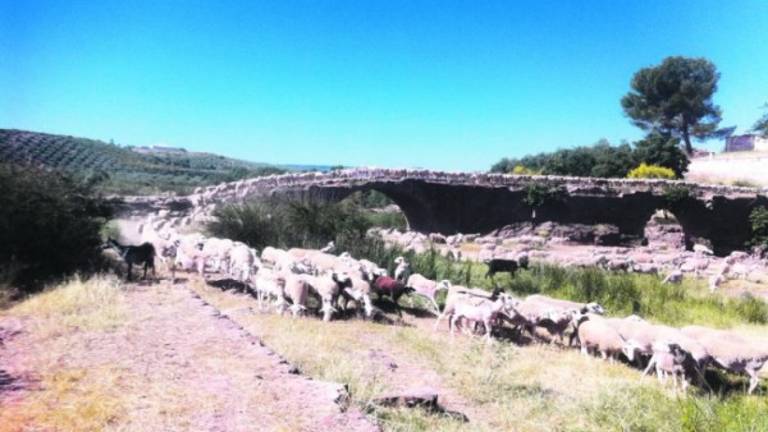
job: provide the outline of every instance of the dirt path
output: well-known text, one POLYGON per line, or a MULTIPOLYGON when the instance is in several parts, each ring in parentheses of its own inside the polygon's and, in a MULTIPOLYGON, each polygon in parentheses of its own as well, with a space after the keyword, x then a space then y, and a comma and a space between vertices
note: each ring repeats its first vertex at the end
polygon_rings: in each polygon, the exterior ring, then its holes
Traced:
MULTIPOLYGON (((361 380, 384 381, 382 394, 372 396, 420 394, 424 392, 437 394, 440 406, 457 418, 464 416, 470 421, 484 417, 484 413, 447 385, 431 363, 398 344, 396 334, 405 327, 381 324, 369 326, 355 319, 336 321, 330 324, 313 317, 302 318, 297 321, 288 316, 278 317, 273 313, 259 310, 257 301, 249 295, 207 286, 198 291, 206 300, 219 307, 223 313, 252 333, 268 341, 275 336, 275 329, 266 332, 265 320, 278 320, 282 323, 276 333, 283 336, 291 322, 312 328, 317 334, 326 334, 328 338, 342 339, 345 350, 345 358, 365 371, 361 380)), ((411 330, 417 329, 426 338, 433 334, 434 316, 419 317, 405 313, 403 318, 411 330)), ((285 335, 289 338, 302 336, 285 335)), ((336 347, 324 347, 331 350, 336 347)))
MULTIPOLYGON (((114 330, 77 332, 41 339, 34 334, 35 322, 0 318, 4 336, 0 351, 0 407, 9 415, 17 408, 29 405, 48 384, 35 378, 54 369, 64 371, 88 371, 78 381, 109 382, 100 387, 101 399, 113 401, 116 407, 108 423, 115 430, 180 430, 213 431, 278 430, 370 431, 378 429, 370 420, 352 407, 345 411, 345 391, 339 384, 317 381, 295 374, 291 365, 234 322, 203 301, 184 285, 157 284, 150 286, 127 285, 125 298, 128 314, 126 322, 114 330)), ((72 410, 72 406, 60 405, 54 400, 46 410, 72 410)), ((24 428, 39 429, 31 418, 24 428)), ((85 401, 87 397, 79 396, 77 401, 85 401)))

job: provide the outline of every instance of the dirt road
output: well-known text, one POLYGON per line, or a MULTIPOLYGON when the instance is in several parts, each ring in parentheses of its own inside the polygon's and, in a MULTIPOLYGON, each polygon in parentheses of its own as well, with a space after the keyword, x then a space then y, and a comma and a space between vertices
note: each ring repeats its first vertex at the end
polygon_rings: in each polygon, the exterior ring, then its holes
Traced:
POLYGON ((0 430, 60 430, 94 423, 94 417, 102 416, 104 428, 118 430, 165 430, 223 431, 278 430, 369 431, 379 429, 368 418, 345 402, 346 392, 339 384, 312 380, 294 372, 293 367, 238 325, 207 304, 184 285, 157 284, 145 286, 128 285, 123 288, 126 314, 122 323, 112 328, 62 330, 59 334, 37 331, 45 326, 35 317, 0 317, 3 338, 0 353, 0 430))

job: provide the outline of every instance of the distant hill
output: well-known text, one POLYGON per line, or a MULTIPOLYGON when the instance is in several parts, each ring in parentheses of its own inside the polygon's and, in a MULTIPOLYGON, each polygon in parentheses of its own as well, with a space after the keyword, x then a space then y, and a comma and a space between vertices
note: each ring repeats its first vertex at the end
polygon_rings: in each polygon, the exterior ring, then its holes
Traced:
POLYGON ((101 184, 102 191, 110 193, 145 194, 172 191, 183 193, 188 192, 194 187, 261 175, 284 172, 285 168, 235 159, 208 153, 189 152, 182 149, 174 149, 138 147, 123 147, 97 140, 67 136, 0 128, 0 162, 24 164, 60 170, 83 176, 97 175, 107 177, 101 184))

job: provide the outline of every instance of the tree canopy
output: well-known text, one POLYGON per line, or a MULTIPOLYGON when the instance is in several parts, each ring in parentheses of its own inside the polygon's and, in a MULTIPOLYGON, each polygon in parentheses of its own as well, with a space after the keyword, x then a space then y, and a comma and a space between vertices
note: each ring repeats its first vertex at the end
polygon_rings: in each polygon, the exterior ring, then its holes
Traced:
POLYGON ((549 153, 541 153, 520 158, 503 158, 491 167, 491 172, 527 174, 543 174, 591 177, 625 177, 628 172, 642 163, 662 166, 672 169, 677 177, 682 177, 688 166, 688 159, 684 152, 679 148, 677 139, 665 137, 659 134, 652 134, 644 139, 636 142, 632 145, 625 143, 615 146, 603 139, 592 145, 559 150, 549 153))
POLYGON ((689 58, 677 56, 664 59, 660 65, 640 69, 631 79, 631 91, 622 98, 621 104, 626 114, 634 124, 644 130, 681 140, 687 153, 692 155, 693 149, 691 142, 692 137, 701 140, 718 135, 718 126, 721 120, 721 110, 712 100, 720 76, 714 64, 705 58, 689 58))

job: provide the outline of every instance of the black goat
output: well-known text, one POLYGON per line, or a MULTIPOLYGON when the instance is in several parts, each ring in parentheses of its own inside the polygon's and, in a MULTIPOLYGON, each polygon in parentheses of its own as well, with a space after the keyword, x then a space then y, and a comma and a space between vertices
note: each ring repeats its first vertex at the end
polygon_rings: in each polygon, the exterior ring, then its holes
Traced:
POLYGON ((132 268, 134 264, 140 265, 144 265, 144 273, 143 278, 146 279, 148 267, 152 267, 152 276, 155 277, 155 266, 154 262, 156 254, 155 248, 151 243, 147 242, 137 246, 131 245, 122 245, 110 237, 107 242, 107 246, 115 249, 123 260, 128 264, 128 273, 127 280, 131 281, 132 273, 132 268))
POLYGON ((488 266, 488 270, 485 277, 492 277, 497 273, 501 273, 505 272, 513 276, 519 268, 528 269, 528 260, 527 256, 522 256, 517 259, 491 259, 486 262, 488 266))

